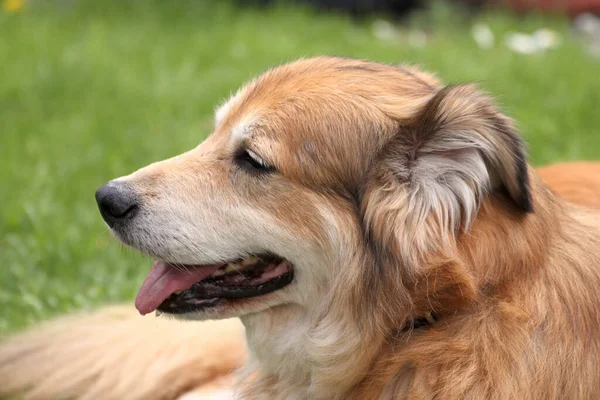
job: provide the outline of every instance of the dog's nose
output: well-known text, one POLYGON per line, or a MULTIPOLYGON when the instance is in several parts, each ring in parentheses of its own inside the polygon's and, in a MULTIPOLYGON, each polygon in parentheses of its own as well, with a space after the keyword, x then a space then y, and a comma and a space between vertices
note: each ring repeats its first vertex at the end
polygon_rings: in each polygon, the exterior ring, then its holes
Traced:
POLYGON ((134 216, 138 209, 138 202, 136 193, 128 184, 114 181, 106 184, 96 191, 95 196, 102 217, 111 228, 118 222, 134 216))

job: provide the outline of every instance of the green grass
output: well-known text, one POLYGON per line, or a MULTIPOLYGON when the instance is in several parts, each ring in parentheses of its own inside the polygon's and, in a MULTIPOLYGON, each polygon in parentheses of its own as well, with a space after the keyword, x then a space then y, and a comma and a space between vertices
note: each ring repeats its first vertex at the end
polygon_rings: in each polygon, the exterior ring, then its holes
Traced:
POLYGON ((580 44, 571 37, 566 19, 512 16, 490 13, 471 18, 441 6, 399 25, 399 39, 385 42, 374 37, 371 20, 358 23, 337 14, 320 14, 301 8, 237 9, 225 1, 87 1, 35 2, 18 14, 0 14, 0 334, 66 311, 132 299, 151 261, 122 248, 112 239, 95 208, 94 191, 104 182, 197 145, 211 130, 213 108, 247 79, 272 65, 304 56, 331 54, 367 58, 380 61, 417 63, 449 82, 477 81, 498 97, 505 110, 519 121, 523 133, 530 145, 532 161, 537 164, 560 160, 600 158, 600 61, 588 57, 580 44), (563 34, 562 47, 535 56, 524 56, 510 52, 502 42, 503 35, 512 29, 528 32, 547 26, 563 34), (470 35, 470 28, 475 21, 487 22, 496 34, 497 44, 493 50, 479 50, 470 35), (407 45, 407 32, 423 26, 431 36, 423 49, 407 45))

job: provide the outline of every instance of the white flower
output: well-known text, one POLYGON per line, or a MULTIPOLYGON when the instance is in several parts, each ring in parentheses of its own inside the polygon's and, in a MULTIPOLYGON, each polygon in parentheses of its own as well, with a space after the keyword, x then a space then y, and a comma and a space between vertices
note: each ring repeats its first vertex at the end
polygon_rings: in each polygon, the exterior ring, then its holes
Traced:
POLYGON ((475 41, 480 48, 485 49, 489 49, 494 46, 495 38, 493 33, 487 24, 478 23, 473 26, 471 30, 471 33, 475 41))

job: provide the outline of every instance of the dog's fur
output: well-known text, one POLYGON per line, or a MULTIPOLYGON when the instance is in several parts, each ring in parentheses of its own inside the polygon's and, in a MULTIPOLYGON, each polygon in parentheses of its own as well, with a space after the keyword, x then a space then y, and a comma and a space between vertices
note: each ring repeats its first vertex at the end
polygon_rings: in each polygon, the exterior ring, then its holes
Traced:
POLYGON ((600 163, 596 162, 577 162, 575 163, 566 163, 556 164, 537 169, 538 175, 562 198, 573 203, 593 208, 600 208, 600 163))
MULTIPOLYGON (((592 399, 600 386, 600 316, 595 309, 600 303, 600 213, 567 203, 554 194, 526 163, 524 146, 511 121, 497 110, 491 99, 471 85, 444 87, 434 77, 416 69, 338 58, 315 58, 275 68, 243 88, 217 112, 215 132, 196 149, 118 180, 133 187, 142 201, 140 212, 130 224, 113 232, 124 242, 157 258, 185 264, 211 263, 263 251, 272 251, 295 264, 295 282, 281 290, 252 300, 231 302, 185 318, 198 319, 241 317, 249 353, 237 386, 237 397, 301 399, 451 398, 592 399), (236 165, 235 156, 242 148, 249 148, 277 170, 266 174, 246 171, 236 165), (429 324, 419 324, 425 315, 429 324)), ((139 322, 139 317, 112 318, 103 313, 69 321, 8 341, 0 350, 0 392, 10 393, 33 385, 30 398, 82 395, 86 398, 171 398, 199 386, 200 390, 231 389, 230 372, 241 364, 245 356, 240 324, 235 321, 178 326, 170 322, 139 322)), ((584 203, 567 181, 556 181, 553 190, 584 203)), ((548 169, 546 180, 556 179, 558 174, 548 169)))

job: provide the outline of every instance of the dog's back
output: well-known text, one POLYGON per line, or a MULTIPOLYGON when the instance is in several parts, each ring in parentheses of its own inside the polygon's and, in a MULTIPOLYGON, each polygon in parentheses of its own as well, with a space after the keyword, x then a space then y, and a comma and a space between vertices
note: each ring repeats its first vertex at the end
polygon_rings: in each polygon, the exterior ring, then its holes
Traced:
POLYGON ((572 163, 567 163, 555 164, 540 168, 537 171, 541 178, 561 197, 569 202, 594 208, 600 208, 600 163, 594 162, 576 162, 572 163))

